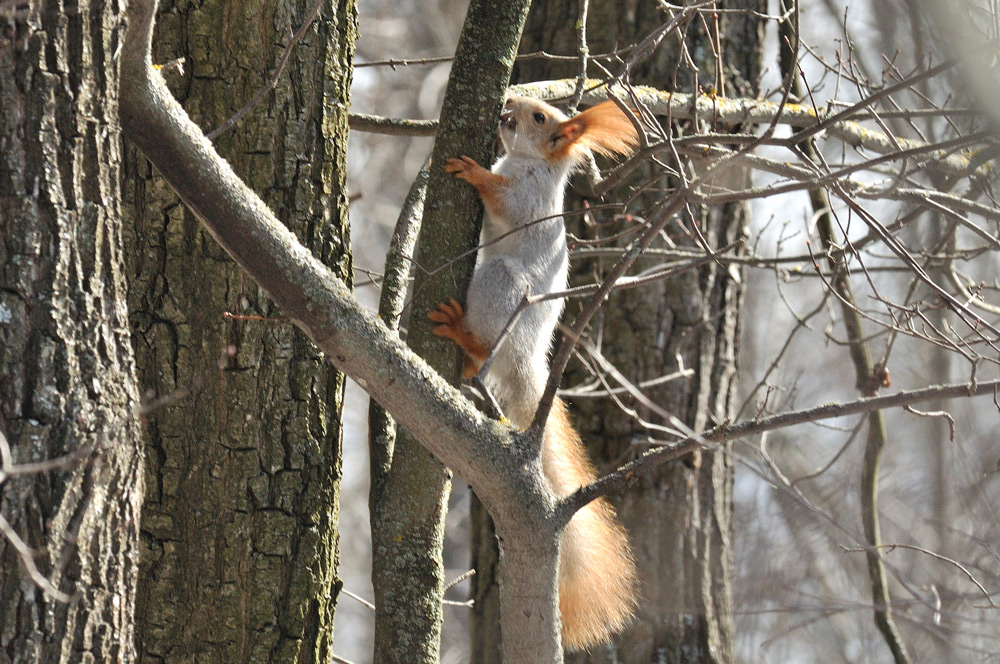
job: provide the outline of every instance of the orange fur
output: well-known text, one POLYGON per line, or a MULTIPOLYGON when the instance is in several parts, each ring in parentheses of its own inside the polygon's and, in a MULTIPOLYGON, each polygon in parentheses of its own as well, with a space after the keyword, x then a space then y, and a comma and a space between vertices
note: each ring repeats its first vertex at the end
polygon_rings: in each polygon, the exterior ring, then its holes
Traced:
MULTIPOLYGON (((573 650, 586 649, 608 640, 628 623, 636 606, 636 571, 626 533, 617 520, 612 505, 602 497, 580 509, 564 530, 560 554, 559 599, 563 630, 562 635, 564 647, 573 650)), ((587 455, 579 435, 571 424, 565 402, 555 399, 544 433, 542 456, 544 474, 555 495, 563 497, 596 479, 596 472, 587 455)))
POLYGON ((473 185, 484 204, 491 214, 500 217, 504 216, 503 191, 509 184, 508 179, 503 176, 495 174, 479 165, 476 161, 469 157, 463 156, 459 159, 451 158, 446 161, 445 172, 454 174, 458 178, 466 181, 473 185))
POLYGON ((463 349, 465 354, 463 368, 462 379, 468 379, 475 375, 479 368, 489 355, 490 349, 468 330, 465 322, 464 311, 461 305, 454 299, 450 299, 449 303, 440 303, 435 311, 430 312, 428 316, 432 321, 439 324, 431 331, 436 335, 450 339, 463 349))
POLYGON ((561 123, 557 129, 557 135, 561 135, 565 140, 558 142, 550 159, 554 160, 565 159, 571 150, 583 146, 608 157, 627 154, 638 144, 639 140, 635 128, 630 120, 614 101, 608 100, 586 110, 574 117, 561 123))
MULTIPOLYGON (((628 153, 638 142, 638 134, 626 115, 610 100, 571 118, 541 100, 513 96, 506 101, 498 133, 506 151, 490 172, 467 157, 448 160, 444 170, 474 185, 490 215, 484 237, 493 238, 507 231, 562 212, 562 195, 569 173, 591 149, 607 156, 628 153)), ((564 528, 560 547, 559 598, 564 646, 572 650, 586 649, 606 641, 625 626, 636 607, 636 573, 627 537, 608 501, 599 498, 578 511, 564 528)), ((494 276, 514 270, 530 285, 532 293, 566 288, 566 245, 562 223, 549 221, 526 229, 523 235, 482 247, 476 275, 467 295, 470 321, 457 301, 444 302, 428 316, 438 324, 433 333, 453 340, 465 350, 465 377, 473 376, 485 360, 496 337, 487 344, 470 330, 488 334, 515 312, 505 309, 513 285, 494 276)), ((534 311, 544 314, 520 319, 518 333, 507 340, 491 373, 500 403, 517 426, 529 426, 549 370, 545 356, 562 306, 542 303, 534 311)), ((562 498, 594 480, 597 474, 570 422, 565 403, 556 399, 546 424, 541 452, 544 477, 555 495, 562 498)))
MULTIPOLYGON (((626 532, 617 521, 613 507, 605 498, 599 498, 580 509, 572 518, 564 531, 560 550, 559 595, 563 646, 571 650, 584 650, 606 641, 628 623, 636 606, 636 571, 626 532)), ((553 493, 562 499, 598 477, 578 433, 572 425, 565 402, 555 398, 543 435, 542 456, 543 473, 553 493)), ((464 378, 472 377, 489 353, 489 349, 465 327, 463 308, 453 298, 428 314, 431 320, 440 324, 432 332, 453 340, 466 352, 464 378)))

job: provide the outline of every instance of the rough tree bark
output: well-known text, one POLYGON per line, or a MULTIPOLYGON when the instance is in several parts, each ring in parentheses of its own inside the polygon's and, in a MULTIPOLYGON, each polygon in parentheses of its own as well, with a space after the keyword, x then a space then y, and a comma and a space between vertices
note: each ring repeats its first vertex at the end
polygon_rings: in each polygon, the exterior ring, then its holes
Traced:
MULTIPOLYGON (((724 449, 660 467, 614 502, 630 535, 640 575, 640 603, 636 619, 615 643, 567 658, 575 662, 658 662, 711 663, 732 661, 731 580, 732 463, 724 449)), ((647 396, 698 432, 732 415, 743 285, 735 273, 712 263, 699 270, 645 289, 618 292, 606 302, 602 322, 603 355, 635 383, 678 371, 678 357, 694 375, 646 390, 647 396)), ((728 95, 753 95, 760 68, 762 25, 760 18, 739 14, 708 15, 693 21, 686 37, 689 51, 699 58, 700 84, 725 90, 728 95), (722 68, 712 59, 714 34, 721 46, 722 68)), ((609 400, 580 400, 570 404, 577 424, 599 466, 609 470, 646 449, 634 443, 648 436, 638 424, 609 400)), ((499 662, 496 623, 495 544, 484 510, 473 509, 476 618, 473 629, 473 650, 476 663, 499 662)), ((604 53, 638 41, 667 20, 654 3, 590 2, 587 26, 590 54, 604 53)), ((576 0, 536 4, 529 14, 520 49, 522 53, 578 54, 576 17, 582 4, 576 0)), ((650 60, 634 69, 631 81, 690 92, 694 84, 689 72, 677 68, 676 41, 667 40, 650 60)), ((742 235, 747 215, 742 205, 696 210, 698 226, 713 248, 729 244, 742 235)), ((576 77, 578 64, 533 60, 518 64, 513 79, 518 82, 576 77)), ((670 225, 666 232, 677 245, 694 245, 688 219, 670 225)), ((570 217, 568 230, 582 239, 614 234, 620 228, 604 226, 598 233, 570 217)), ((574 267, 579 281, 593 281, 594 265, 575 258, 574 267)), ((765 9, 756 1, 719 2, 725 9, 765 9)), ((578 383, 587 379, 580 373, 569 375, 564 384, 578 383)), ((580 205, 581 198, 568 196, 567 210, 580 205)), ((653 417, 638 404, 634 404, 641 415, 653 417)))
MULTIPOLYGON (((473 0, 466 15, 444 101, 440 126, 435 143, 414 263, 420 268, 415 274, 407 343, 441 374, 458 379, 460 363, 455 345, 433 335, 426 313, 450 297, 461 297, 470 281, 474 262, 468 250, 477 243, 482 207, 472 189, 443 171, 443 165, 449 156, 468 154, 486 162, 493 145, 492 128, 497 125, 513 59, 529 2, 520 0, 501 3, 473 0)), ((373 549, 373 581, 376 609, 374 662, 437 662, 439 658, 442 619, 444 521, 450 489, 450 472, 408 432, 402 430, 397 441, 386 436, 374 428, 371 509, 373 549)))
POLYGON ((159 168, 172 188, 212 234, 296 324, 348 374, 353 377, 430 451, 466 477, 488 506, 504 536, 508 556, 500 564, 508 663, 558 663, 563 660, 559 650, 553 573, 556 563, 556 536, 567 516, 556 505, 542 478, 538 436, 486 418, 399 339, 397 334, 359 305, 343 281, 315 258, 231 169, 171 95, 158 72, 153 69, 150 56, 155 0, 133 0, 128 7, 129 24, 123 49, 120 121, 126 135, 159 168))
POLYGON ((122 39, 121 3, 82 0, 69 12, 61 1, 22 3, 0 40, 0 433, 6 436, 15 465, 64 458, 60 467, 1 479, 0 515, 31 550, 33 562, 69 600, 58 601, 28 577, 9 536, 0 536, 0 660, 7 662, 134 662, 133 628, 143 464, 137 419, 138 393, 128 330, 119 202, 118 50, 122 39))
MULTIPOLYGON (((162 403, 148 414, 148 469, 137 619, 141 660, 151 662, 327 662, 332 651, 333 612, 337 594, 337 525, 343 378, 210 237, 133 147, 126 160, 132 328, 143 389, 162 403), (247 318, 223 318, 224 311, 247 318)), ((237 125, 220 135, 214 143, 238 173, 276 210, 302 243, 346 282, 351 278, 345 178, 347 105, 356 26, 354 2, 326 3, 296 44, 276 86, 237 125)), ((206 132, 217 127, 255 96, 275 74, 293 34, 307 21, 316 0, 275 3, 216 0, 207 3, 161 2, 153 57, 158 63, 185 57, 184 72, 164 71, 173 91, 206 132)))

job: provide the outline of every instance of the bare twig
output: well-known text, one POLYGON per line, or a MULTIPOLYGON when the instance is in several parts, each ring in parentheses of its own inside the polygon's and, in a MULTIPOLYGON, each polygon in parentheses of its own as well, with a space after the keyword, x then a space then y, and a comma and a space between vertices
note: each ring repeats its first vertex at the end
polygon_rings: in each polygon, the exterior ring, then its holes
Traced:
MULTIPOLYGON (((919 546, 897 543, 892 543, 888 544, 882 544, 879 548, 891 551, 898 548, 911 550, 919 552, 951 565, 963 573, 980 591, 989 604, 989 608, 1000 608, 1000 606, 993 599, 991 594, 979 580, 964 566, 955 560, 951 558, 919 546)), ((844 551, 851 552, 863 552, 865 549, 842 547, 844 551)))
MULTIPOLYGON (((6 519, 0 513, 0 533, 14 548, 30 579, 47 595, 60 602, 69 603, 73 597, 61 591, 39 570, 34 560, 34 552, 18 534, 6 519)), ((79 458, 84 450, 79 449, 68 455, 53 460, 23 464, 14 464, 11 452, 6 436, 0 431, 0 488, 8 477, 19 475, 42 473, 65 467, 79 458)))
POLYGON ((794 425, 859 414, 865 414, 888 408, 900 407, 931 400, 979 396, 1000 393, 1000 379, 976 383, 951 384, 899 392, 888 396, 861 398, 847 403, 829 403, 816 407, 724 425, 674 441, 662 443, 660 447, 648 451, 638 458, 579 490, 562 501, 560 513, 568 516, 584 505, 602 495, 621 489, 636 475, 677 459, 705 446, 754 435, 794 425))
POLYGON ((376 607, 373 603, 350 591, 343 587, 340 592, 350 598, 355 600, 360 604, 373 611, 375 611, 376 607))

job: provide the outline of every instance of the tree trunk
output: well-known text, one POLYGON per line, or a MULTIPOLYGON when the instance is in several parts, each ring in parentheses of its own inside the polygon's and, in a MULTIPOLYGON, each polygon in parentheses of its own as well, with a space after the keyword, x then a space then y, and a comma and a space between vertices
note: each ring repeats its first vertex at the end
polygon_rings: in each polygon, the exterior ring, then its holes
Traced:
MULTIPOLYGON (((733 658, 731 607, 732 461, 725 448, 662 467, 613 502, 629 533, 640 576, 640 603, 635 621, 614 643, 566 659, 575 662, 730 662, 733 658)), ((602 331, 591 334, 604 340, 600 352, 635 384, 679 370, 678 357, 694 375, 645 390, 647 396, 699 432, 728 418, 737 395, 735 380, 743 286, 735 274, 714 263, 664 283, 614 294, 603 308, 602 331)), ((669 38, 649 60, 633 70, 632 82, 688 92, 696 85, 755 96, 749 81, 759 79, 761 19, 740 14, 706 15, 691 22, 686 38, 690 54, 711 56, 710 34, 719 33, 723 67, 712 61, 699 62, 700 80, 677 66, 676 41, 669 38)), ((649 433, 610 400, 571 402, 574 418, 598 465, 607 471, 644 450, 633 442, 644 440, 649 433)), ((590 54, 605 53, 639 40, 665 21, 661 10, 651 3, 591 2, 587 24, 590 54)), ((489 612, 495 587, 490 571, 494 544, 480 538, 492 536, 481 510, 474 510, 473 544, 477 608, 473 631, 473 650, 477 663, 498 662, 493 656, 499 636, 489 612)), ((563 55, 577 53, 576 18, 581 4, 575 0, 533 6, 521 43, 521 53, 543 51, 563 55)), ((696 211, 698 227, 713 247, 725 246, 742 236, 746 220, 746 208, 736 205, 696 211)), ((577 63, 532 60, 518 64, 514 79, 518 82, 577 76, 577 63)), ((680 246, 693 246, 689 218, 667 227, 671 239, 680 246)), ((595 266, 576 259, 572 266, 578 281, 593 281, 595 266)), ((568 217, 569 232, 588 239, 599 234, 568 217)), ((751 7, 764 11, 755 1, 718 3, 730 9, 751 7)), ((599 235, 609 236, 624 228, 602 225, 599 235)), ((579 197, 567 196, 567 210, 580 207, 579 197)), ((566 385, 588 380, 581 374, 567 376, 566 385)), ((657 418, 638 404, 632 404, 644 418, 657 418)), ((635 266, 639 271, 653 262, 635 266)))
POLYGON ((1 478, 0 515, 11 530, 0 536, 0 660, 7 662, 134 662, 134 613, 143 459, 137 420, 138 392, 128 331, 120 214, 117 51, 122 33, 120 3, 82 0, 68 12, 61 2, 19 3, 0 40, 0 429, 15 465, 62 459, 63 463, 1 478), (69 601, 60 601, 38 581, 30 579, 14 539, 30 547, 30 561, 69 601))
MULTIPOLYGON (((432 334, 433 323, 426 316, 439 303, 466 291, 475 263, 467 253, 479 234, 479 224, 469 221, 481 216, 481 205, 471 188, 443 171, 442 165, 451 154, 471 154, 481 159, 492 149, 492 140, 484 140, 483 127, 497 125, 519 36, 527 13, 528 0, 498 3, 487 0, 472 0, 465 18, 442 107, 413 264, 421 268, 416 271, 406 341, 432 368, 454 379, 459 376, 456 346, 432 334)), ((452 473, 405 429, 392 441, 374 426, 372 482, 370 500, 373 552, 373 584, 376 604, 374 660, 377 664, 400 662, 439 662, 444 584, 443 548, 445 519, 452 473)))
MULTIPOLYGON (((159 403, 148 416, 148 469, 137 619, 142 659, 153 662, 328 662, 332 653, 333 611, 337 594, 337 530, 343 379, 308 340, 286 320, 205 231, 137 152, 129 149, 126 164, 130 227, 131 319, 142 386, 159 403)), ((356 26, 354 3, 349 0, 333 7, 327 2, 294 47, 276 86, 237 124, 214 141, 236 170, 286 222, 302 242, 344 279, 351 279, 345 174, 347 125, 346 112, 356 26)), ((206 132, 213 130, 255 96, 275 74, 283 51, 315 5, 314 0, 274 3, 216 0, 206 3, 161 2, 153 60, 162 63, 185 57, 183 74, 168 68, 163 73, 176 96, 206 132)))

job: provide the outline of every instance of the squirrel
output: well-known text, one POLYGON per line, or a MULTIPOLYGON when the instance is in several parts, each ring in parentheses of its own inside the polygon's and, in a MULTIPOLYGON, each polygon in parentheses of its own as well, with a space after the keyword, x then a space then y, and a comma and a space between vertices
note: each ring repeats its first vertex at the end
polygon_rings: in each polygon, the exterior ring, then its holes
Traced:
MULTIPOLYGON (((448 160, 444 170, 474 186, 486 209, 476 269, 463 306, 453 299, 429 313, 436 334, 455 341, 464 351, 463 379, 476 375, 525 296, 557 292, 567 289, 568 253, 563 217, 563 197, 570 173, 585 160, 590 150, 609 156, 628 154, 639 141, 634 125, 613 101, 603 102, 571 118, 546 102, 524 97, 510 97, 500 117, 499 135, 505 152, 488 171, 467 156, 448 160)), ((562 535, 559 568, 559 602, 564 646, 571 650, 586 649, 606 641, 629 622, 636 605, 636 573, 628 539, 609 502, 601 497, 577 511, 562 535)), ((531 424, 549 374, 548 353, 563 305, 562 298, 535 303, 523 310, 498 349, 485 381, 505 416, 523 430, 531 424)), ((556 398, 545 426, 541 451, 543 474, 554 494, 562 498, 596 479, 596 472, 570 419, 565 402, 556 398)))

